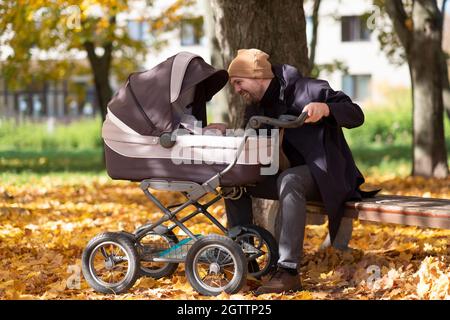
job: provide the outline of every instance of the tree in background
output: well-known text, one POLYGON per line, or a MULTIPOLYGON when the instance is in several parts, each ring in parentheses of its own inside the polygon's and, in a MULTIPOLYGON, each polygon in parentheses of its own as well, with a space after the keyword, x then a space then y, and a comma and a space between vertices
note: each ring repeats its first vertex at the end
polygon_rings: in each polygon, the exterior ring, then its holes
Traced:
MULTIPOLYGON (((223 64, 226 68, 236 55, 238 49, 247 48, 257 48, 269 53, 271 63, 286 63, 296 66, 302 74, 308 74, 309 67, 308 52, 306 38, 306 26, 303 8, 303 1, 290 0, 280 1, 260 0, 238 1, 215 0, 211 2, 216 24, 216 35, 221 49, 223 64)), ((231 126, 236 128, 242 126, 244 108, 242 102, 238 96, 231 93, 229 103, 231 126)))
MULTIPOLYGON (((385 0, 373 0, 373 4, 379 9, 379 12, 372 21, 373 21, 378 33, 378 39, 382 49, 387 55, 392 64, 400 65, 408 61, 405 52, 405 51, 396 33, 393 29, 392 21, 386 21, 385 16, 389 19, 386 10, 385 0)), ((442 63, 441 68, 443 85, 443 92, 444 108, 448 118, 450 119, 450 86, 448 68, 448 61, 449 57, 447 52, 443 49, 444 32, 446 12, 445 9, 448 2, 447 0, 441 0, 440 17, 438 18, 442 36, 442 63)), ((405 3, 405 6, 411 11, 412 4, 411 0, 405 3)), ((367 14, 372 15, 373 11, 367 14)))
MULTIPOLYGON (((0 47, 11 47, 11 52, 7 53, 6 60, 1 62, 1 76, 9 83, 24 85, 47 78, 65 79, 73 68, 77 53, 86 52, 95 85, 97 97, 103 119, 105 117, 107 104, 113 95, 110 82, 111 71, 114 67, 119 80, 138 67, 139 62, 143 61, 148 49, 143 41, 133 39, 129 36, 127 25, 120 25, 117 21, 117 14, 129 11, 132 1, 122 0, 60 0, 54 1, 46 0, 20 1, 5 0, 0 3, 0 47), (36 53, 48 57, 39 60, 36 53)), ((141 19, 149 24, 149 29, 156 40, 159 34, 176 26, 181 18, 180 7, 192 4, 192 0, 176 0, 157 16, 150 16, 145 9, 141 19)), ((152 7, 154 0, 143 1, 147 9, 152 7)), ((154 49, 161 44, 158 40, 151 44, 154 49)))
MULTIPOLYGON (((391 62, 398 65, 408 62, 410 69, 416 76, 411 73, 412 85, 427 82, 434 89, 426 92, 441 92, 444 107, 440 107, 436 99, 430 96, 427 102, 419 100, 423 92, 414 94, 415 103, 414 114, 414 134, 413 175, 420 175, 430 177, 444 177, 448 175, 446 146, 443 130, 443 117, 437 116, 436 112, 438 113, 445 108, 450 118, 450 90, 447 61, 448 57, 442 48, 446 0, 442 1, 439 9, 436 0, 422 3, 433 7, 432 14, 429 14, 428 18, 422 17, 422 21, 416 21, 415 25, 424 26, 424 21, 429 18, 435 31, 429 38, 438 39, 435 43, 435 49, 431 50, 429 58, 424 54, 421 58, 419 49, 423 42, 416 41, 418 50, 413 51, 408 46, 406 51, 404 44, 413 42, 414 35, 417 39, 424 38, 413 30, 414 23, 413 19, 413 8, 420 9, 421 1, 403 1, 374 0, 374 4, 380 9, 381 16, 377 16, 374 22, 377 28, 378 38, 382 49, 387 55, 391 62), (409 29, 409 36, 404 36, 402 40, 392 22, 400 16, 389 14, 388 9, 389 5, 398 8, 402 7, 405 15, 404 21, 399 23, 402 29, 409 29), (436 67, 428 69, 430 75, 434 74, 434 79, 426 79, 416 72, 420 69, 417 62, 422 62, 422 66, 426 67, 430 62, 436 67), (414 51, 419 56, 411 60, 414 51), (414 60, 415 65, 412 69, 411 64, 414 60), (436 81, 441 83, 434 87, 436 81), (385 16, 391 21, 386 22, 385 16), (413 40, 405 40, 409 37, 413 40), (432 57, 433 52, 437 55, 432 57)), ((318 76, 321 70, 325 67, 315 64, 315 52, 318 39, 319 13, 321 0, 313 0, 312 18, 312 36, 310 42, 310 71, 312 76, 318 76)), ((339 69, 345 73, 345 66, 340 67, 336 63, 329 66, 339 69)), ((367 21, 374 12, 362 16, 367 21)), ((406 34, 400 30, 400 34, 406 34)))
MULTIPOLYGON (((322 72, 325 72, 329 74, 339 71, 345 74, 348 74, 348 67, 343 61, 336 59, 329 63, 321 64, 316 64, 316 51, 318 40, 319 40, 318 33, 320 22, 320 11, 322 0, 308 0, 304 3, 312 2, 311 28, 311 38, 307 38, 309 45, 309 71, 307 75, 314 78, 319 78, 322 72)), ((336 17, 336 19, 340 19, 340 17, 336 17)))
POLYGON ((312 74, 313 70, 315 66, 315 58, 316 54, 317 40, 319 24, 319 14, 321 2, 323 0, 314 0, 313 6, 312 19, 312 34, 311 39, 308 39, 310 44, 309 61, 309 74, 312 74))
POLYGON ((413 98, 413 166, 412 175, 417 175, 429 177, 443 178, 448 176, 447 154, 445 142, 443 117, 444 109, 443 93, 448 89, 448 80, 447 69, 442 48, 443 15, 437 5, 437 1, 421 0, 400 1, 396 0, 382 0, 375 2, 385 10, 391 21, 395 34, 384 31, 379 36, 382 46, 390 55, 407 61, 410 70, 413 98), (404 49, 399 52, 396 48, 404 49))

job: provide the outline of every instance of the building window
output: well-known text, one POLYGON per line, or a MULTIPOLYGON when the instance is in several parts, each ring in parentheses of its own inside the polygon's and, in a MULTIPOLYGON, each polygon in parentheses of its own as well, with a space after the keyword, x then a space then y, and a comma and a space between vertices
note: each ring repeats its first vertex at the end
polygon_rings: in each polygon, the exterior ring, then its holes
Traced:
POLYGON ((147 21, 130 20, 129 22, 128 20, 128 33, 130 38, 136 41, 147 41, 149 38, 149 26, 147 21))
POLYGON ((370 97, 370 91, 371 75, 344 75, 342 81, 342 88, 343 92, 356 101, 363 101, 370 97))
POLYGON ((367 26, 365 19, 360 16, 344 16, 341 18, 342 38, 342 42, 366 41, 370 41, 370 31, 367 26))
POLYGON ((204 37, 203 22, 203 17, 199 17, 195 18, 184 19, 181 23, 181 30, 180 34, 181 42, 181 46, 186 46, 199 45, 204 37))

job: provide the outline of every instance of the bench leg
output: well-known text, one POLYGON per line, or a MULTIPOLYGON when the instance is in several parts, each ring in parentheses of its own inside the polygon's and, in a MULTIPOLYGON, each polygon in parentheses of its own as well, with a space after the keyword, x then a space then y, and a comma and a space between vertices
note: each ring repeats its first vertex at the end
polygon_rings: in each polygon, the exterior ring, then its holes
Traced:
MULTIPOLYGON (((350 218, 343 217, 341 221, 341 224, 339 228, 338 233, 332 246, 337 249, 342 250, 348 250, 348 244, 350 241, 352 236, 353 226, 353 220, 354 219, 350 218)), ((328 247, 331 245, 330 240, 330 234, 328 233, 326 238, 323 242, 320 247, 320 249, 323 249, 328 247)))

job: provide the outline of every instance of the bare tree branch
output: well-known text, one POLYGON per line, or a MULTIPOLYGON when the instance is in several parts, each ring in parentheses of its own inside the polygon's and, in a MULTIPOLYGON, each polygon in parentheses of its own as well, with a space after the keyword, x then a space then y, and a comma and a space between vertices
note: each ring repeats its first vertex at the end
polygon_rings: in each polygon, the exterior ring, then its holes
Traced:
POLYGON ((408 53, 410 48, 413 34, 411 29, 409 29, 408 24, 409 18, 405 10, 404 3, 400 0, 386 0, 386 11, 390 17, 393 23, 396 32, 402 44, 408 53))
POLYGON ((310 44, 310 48, 311 48, 309 61, 310 65, 309 68, 309 73, 310 75, 314 67, 315 61, 316 50, 317 42, 317 37, 319 22, 319 12, 321 1, 322 0, 314 0, 314 4, 313 11, 312 20, 313 24, 312 37, 310 44))

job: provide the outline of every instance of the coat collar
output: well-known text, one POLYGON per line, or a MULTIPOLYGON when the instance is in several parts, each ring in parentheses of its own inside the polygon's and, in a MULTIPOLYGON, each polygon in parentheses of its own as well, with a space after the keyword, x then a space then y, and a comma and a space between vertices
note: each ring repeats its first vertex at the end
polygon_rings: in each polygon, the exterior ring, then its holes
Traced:
POLYGON ((297 81, 298 81, 304 78, 297 68, 293 66, 285 64, 272 65, 272 70, 276 78, 279 80, 281 89, 280 90, 280 100, 285 101, 286 95, 293 94, 297 81))

